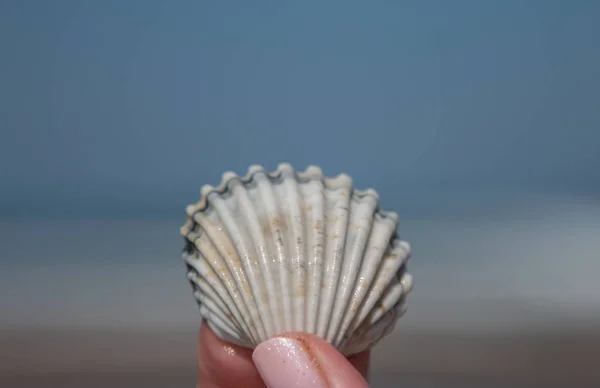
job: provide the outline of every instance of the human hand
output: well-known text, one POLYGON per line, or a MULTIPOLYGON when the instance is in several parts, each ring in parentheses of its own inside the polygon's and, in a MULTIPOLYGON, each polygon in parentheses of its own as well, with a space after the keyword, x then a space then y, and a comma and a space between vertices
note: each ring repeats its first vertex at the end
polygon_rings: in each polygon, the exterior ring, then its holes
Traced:
POLYGON ((199 333, 198 366, 199 388, 231 388, 235 387, 258 388, 368 388, 367 377, 370 352, 366 351, 347 359, 332 346, 316 336, 302 333, 291 333, 271 339, 260 344, 254 351, 226 343, 217 337, 204 322, 199 333))

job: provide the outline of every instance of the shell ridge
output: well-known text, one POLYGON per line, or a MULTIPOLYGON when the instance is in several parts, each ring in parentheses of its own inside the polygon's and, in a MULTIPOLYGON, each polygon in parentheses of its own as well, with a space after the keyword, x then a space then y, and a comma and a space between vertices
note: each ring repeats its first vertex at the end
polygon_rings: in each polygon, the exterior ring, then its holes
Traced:
POLYGON ((381 297, 377 304, 377 308, 373 310, 367 318, 370 325, 374 324, 393 307, 402 296, 403 294, 403 288, 401 282, 398 280, 391 284, 381 297))
POLYGON ((389 311, 374 324, 360 332, 356 333, 348 343, 342 347, 342 352, 347 356, 359 353, 376 344, 389 334, 395 325, 397 320, 401 315, 396 307, 389 311))
POLYGON ((404 298, 401 298, 391 310, 386 314, 391 317, 386 325, 385 315, 378 323, 383 327, 381 336, 373 342, 376 344, 382 340, 385 337, 390 334, 396 324, 397 320, 402 316, 403 316, 406 310, 405 307, 404 298))
POLYGON ((277 216, 280 222, 273 230, 275 242, 276 240, 281 251, 279 259, 280 283, 280 291, 282 298, 283 320, 282 332, 291 332, 295 325, 295 304, 300 299, 296 294, 296 278, 298 266, 299 254, 295 249, 294 238, 294 223, 292 211, 292 200, 294 193, 288 193, 286 189, 286 184, 285 177, 282 176, 281 181, 272 187, 273 192, 277 209, 277 216))
MULTIPOLYGON (((242 228, 238 226, 235 220, 235 216, 228 210, 223 200, 219 199, 214 201, 215 209, 221 220, 224 226, 223 230, 226 236, 225 242, 230 242, 233 249, 237 254, 241 265, 235 265, 237 278, 244 281, 239 285, 243 288, 239 290, 243 303, 249 314, 249 320, 248 325, 256 330, 256 337, 259 342, 266 337, 266 331, 265 326, 259 311, 260 302, 259 298, 256 294, 260 289, 260 282, 257 282, 256 273, 260 269, 252 267, 252 255, 245 240, 245 236, 241 232, 242 228)), ((237 202, 237 198, 231 198, 232 201, 237 202)), ((226 257, 229 257, 228 252, 224 252, 226 257)))
POLYGON ((192 259, 186 258, 185 260, 189 263, 188 280, 192 283, 194 288, 200 293, 202 298, 210 299, 213 302, 224 317, 228 317, 228 320, 236 327, 236 331, 246 337, 244 329, 239 319, 240 315, 233 303, 229 304, 233 307, 228 307, 227 304, 223 298, 223 294, 227 291, 218 286, 218 282, 214 281, 211 282, 208 278, 210 276, 217 277, 213 272, 211 275, 212 268, 202 261, 196 259, 192 264, 192 259), (205 266, 207 268, 201 268, 205 266))
MULTIPOLYGON (((226 235, 219 238, 217 235, 218 231, 209 221, 205 214, 197 214, 195 218, 197 225, 202 231, 194 240, 195 248, 206 260, 208 267, 212 269, 216 275, 214 282, 219 281, 226 292, 222 294, 222 297, 231 300, 231 309, 232 313, 240 314, 240 324, 246 328, 251 328, 250 315, 244 300, 242 291, 239 287, 248 283, 246 276, 242 268, 235 264, 230 260, 225 259, 229 254, 230 249, 226 245, 233 246, 226 235)), ((258 335, 256 331, 247 330, 247 336, 255 339, 258 335)))
POLYGON ((360 326, 363 327, 369 327, 368 331, 376 332, 381 324, 378 324, 381 320, 389 314, 391 310, 398 309, 399 307, 410 291, 403 283, 402 278, 404 278, 404 274, 393 277, 393 281, 387 288, 377 303, 377 308, 370 311, 367 317, 360 326))
POLYGON ((351 323, 360 312, 360 309, 366 297, 369 290, 373 284, 373 280, 382 262, 388 256, 393 236, 397 228, 397 222, 392 222, 388 219, 383 219, 374 217, 372 228, 369 235, 363 258, 348 305, 335 343, 339 344, 352 333, 348 333, 351 327, 351 323))
POLYGON ((201 302, 201 309, 204 308, 206 313, 211 316, 211 319, 218 319, 230 336, 234 337, 243 342, 247 341, 247 338, 242 334, 239 331, 232 323, 223 313, 214 302, 214 301, 207 297, 199 291, 196 291, 195 296, 197 296, 200 304, 201 302))
POLYGON ((380 264, 376 271, 374 278, 375 279, 371 284, 359 307, 357 312, 351 322, 348 331, 351 332, 355 330, 366 322, 369 315, 376 307, 388 289, 393 283, 397 281, 398 271, 402 271, 402 267, 405 263, 407 254, 402 245, 396 239, 386 251, 385 258, 380 264))
POLYGON ((215 236, 216 230, 206 223, 206 217, 198 215, 199 226, 204 231, 194 241, 194 247, 206 260, 208 267, 212 269, 215 274, 214 283, 221 282, 220 287, 224 288, 226 292, 222 293, 221 297, 231 301, 231 306, 230 310, 234 316, 238 316, 239 323, 246 329, 247 335, 250 339, 256 338, 259 334, 254 330, 247 330, 252 327, 251 323, 247 317, 251 316, 248 312, 243 296, 242 290, 237 286, 247 284, 247 280, 242 268, 238 268, 229 260, 224 259, 227 254, 227 248, 222 245, 231 243, 224 238, 219 239, 215 236), (218 240, 222 244, 216 244, 218 240))
POLYGON ((288 257, 287 245, 283 238, 282 230, 285 224, 285 220, 282 220, 282 214, 277 202, 275 190, 271 182, 266 178, 266 174, 255 174, 255 178, 258 192, 256 196, 254 210, 262 209, 265 213, 260 215, 256 214, 255 220, 259 223, 262 217, 266 220, 260 225, 263 239, 259 244, 264 244, 268 261, 268 263, 264 269, 271 277, 275 294, 269 294, 277 296, 269 299, 272 310, 274 332, 268 336, 276 335, 284 331, 289 331, 290 305, 289 288, 284 288, 288 284, 288 264, 286 258, 288 257))
POLYGON ((205 321, 209 327, 215 334, 218 337, 222 339, 227 342, 237 345, 244 348, 252 348, 248 344, 240 341, 236 338, 230 335, 225 331, 223 330, 209 318, 206 318, 205 321))
POLYGON ((379 218, 376 212, 375 217, 376 222, 374 227, 381 229, 381 231, 374 231, 368 242, 369 249, 366 253, 360 272, 356 293, 349 310, 348 315, 345 319, 348 324, 344 329, 348 333, 340 333, 346 338, 350 336, 352 331, 358 326, 381 295, 403 262, 400 259, 396 265, 389 265, 388 260, 393 259, 397 256, 396 240, 398 225, 398 218, 379 218), (373 301, 369 307, 365 307, 370 297, 373 301), (388 276, 382 279, 382 272, 387 272, 388 276), (386 271, 386 268, 392 269, 386 271))
POLYGON ((303 313, 304 315, 302 330, 312 334, 316 334, 319 317, 321 294, 323 288, 322 281, 324 274, 324 264, 325 260, 324 253, 326 249, 327 240, 325 237, 327 223, 325 213, 326 202, 325 195, 325 188, 322 181, 317 181, 306 184, 303 188, 303 200, 305 207, 304 228, 304 241, 305 263, 307 279, 305 290, 305 305, 303 313))
MULTIPOLYGON (((194 243, 193 250, 188 247, 183 251, 181 256, 186 266, 186 277, 191 284, 194 292, 198 291, 204 294, 211 291, 205 291, 205 289, 212 287, 206 278, 208 277, 211 269, 205 262, 201 260, 202 256, 198 249, 194 243)), ((188 237, 194 241, 198 239, 197 233, 188 237)), ((226 309, 224 304, 220 307, 226 309)))
POLYGON ((270 268, 272 261, 262 230, 261 226, 258 220, 257 210, 246 187, 236 182, 234 190, 234 195, 238 203, 238 206, 244 222, 244 228, 239 228, 241 238, 245 233, 248 237, 245 242, 258 264, 256 273, 250 274, 252 292, 259 292, 256 296, 259 309, 258 315, 265 327, 266 335, 262 340, 272 337, 279 331, 279 324, 277 320, 278 304, 277 298, 269 297, 269 295, 277 295, 274 283, 276 279, 274 279, 273 273, 270 268))
POLYGON ((189 280, 192 281, 197 288, 196 294, 198 293, 202 303, 209 305, 205 302, 210 301, 212 307, 209 306, 209 308, 218 315, 220 315, 222 319, 228 321, 234 328, 235 332, 245 336, 242 329, 238 325, 236 321, 227 317, 229 309, 225 306, 224 306, 222 301, 212 288, 207 282, 202 280, 202 275, 189 280))
MULTIPOLYGON (((320 298, 318 329, 317 335, 331 342, 331 339, 326 337, 331 320, 329 319, 337 292, 340 271, 345 250, 351 202, 351 187, 344 186, 329 192, 329 196, 332 197, 334 193, 339 198, 333 197, 331 205, 332 209, 331 214, 332 220, 328 220, 331 224, 327 226, 333 236, 332 240, 327 243, 327 250, 325 254, 323 287, 320 298)), ((329 207, 329 203, 325 206, 329 207)))
POLYGON ((290 262, 291 282, 293 291, 288 295, 290 308, 291 326, 285 331, 303 331, 305 327, 303 323, 306 288, 306 238, 304 234, 306 221, 303 210, 304 206, 304 199, 296 181, 290 176, 293 172, 290 167, 290 171, 285 171, 281 188, 281 193, 278 198, 282 208, 285 206, 289 211, 282 213, 287 214, 285 223, 288 227, 287 240, 287 251, 290 262))
POLYGON ((373 343, 381 336, 381 333, 384 329, 389 319, 389 311, 382 317, 372 324, 370 320, 365 320, 352 334, 348 339, 347 337, 341 346, 343 350, 344 354, 349 353, 356 353, 362 351, 365 345, 373 343))
POLYGON ((362 317, 364 317, 368 311, 372 310, 377 303, 385 294, 388 288, 394 283, 399 281, 399 274, 403 271, 410 254, 399 240, 396 240, 392 245, 391 251, 386 260, 383 260, 378 269, 376 275, 376 281, 372 284, 364 301, 360 308, 362 317))
POLYGON ((333 310, 332 321, 329 328, 328 337, 335 346, 337 341, 337 337, 336 333, 342 324, 346 310, 352 296, 363 260, 370 236, 373 229, 373 222, 374 214, 377 204, 377 198, 372 196, 357 198, 352 195, 349 219, 349 231, 347 232, 346 243, 336 297, 336 303, 333 310))

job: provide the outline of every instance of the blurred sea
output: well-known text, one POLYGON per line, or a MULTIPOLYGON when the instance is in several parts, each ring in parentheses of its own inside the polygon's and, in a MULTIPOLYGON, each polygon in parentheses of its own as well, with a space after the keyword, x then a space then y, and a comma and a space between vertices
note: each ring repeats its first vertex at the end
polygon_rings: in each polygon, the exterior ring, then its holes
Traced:
MULTIPOLYGON (((401 236, 411 242, 415 253, 409 267, 416 280, 408 311, 393 334, 375 348, 370 379, 373 387, 426 387, 467 386, 490 387, 509 385, 560 387, 600 383, 600 370, 596 367, 600 354, 600 287, 596 277, 600 267, 600 204, 578 199, 529 195, 518 195, 499 200, 496 208, 479 209, 474 198, 451 199, 435 216, 410 215, 401 219, 401 236)), ((194 344, 199 318, 179 257, 182 241, 177 232, 183 218, 170 220, 100 219, 3 219, 0 223, 0 255, 6 259, 0 274, 0 384, 7 387, 89 387, 104 386, 185 387, 194 385, 194 344)))

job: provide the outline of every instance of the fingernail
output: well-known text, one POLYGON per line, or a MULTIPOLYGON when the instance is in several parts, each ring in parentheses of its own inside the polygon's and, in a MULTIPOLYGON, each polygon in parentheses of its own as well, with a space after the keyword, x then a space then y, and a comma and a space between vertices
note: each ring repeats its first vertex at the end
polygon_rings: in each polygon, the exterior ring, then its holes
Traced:
POLYGON ((280 337, 276 337, 260 344, 253 353, 253 360, 260 374, 268 388, 308 387, 321 388, 326 388, 326 384, 314 356, 310 354, 308 348, 296 339, 280 337))

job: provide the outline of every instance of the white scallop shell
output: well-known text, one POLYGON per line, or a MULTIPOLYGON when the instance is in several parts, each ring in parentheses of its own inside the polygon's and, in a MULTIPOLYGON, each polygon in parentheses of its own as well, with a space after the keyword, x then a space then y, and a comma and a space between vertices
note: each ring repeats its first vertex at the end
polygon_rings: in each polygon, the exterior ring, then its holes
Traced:
POLYGON ((406 310, 405 298, 412 288, 412 278, 404 269, 410 254, 409 244, 397 238, 398 217, 396 213, 378 211, 378 194, 372 190, 359 191, 352 188, 351 178, 344 174, 331 178, 324 177, 320 167, 309 166, 305 172, 295 172, 289 164, 281 164, 276 171, 269 173, 259 166, 250 166, 247 176, 239 177, 230 171, 224 174, 219 187, 203 186, 201 201, 187 208, 188 220, 180 230, 186 241, 183 255, 201 314, 213 331, 224 340, 252 349, 261 342, 284 332, 299 331, 316 334, 335 346, 347 356, 367 349, 392 330, 396 321, 406 310))

